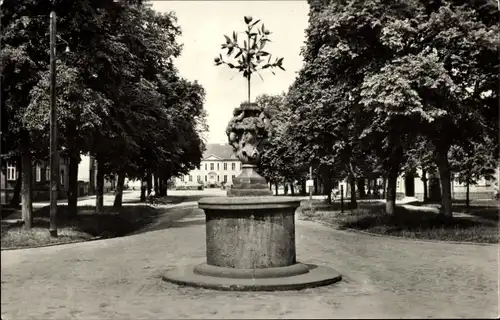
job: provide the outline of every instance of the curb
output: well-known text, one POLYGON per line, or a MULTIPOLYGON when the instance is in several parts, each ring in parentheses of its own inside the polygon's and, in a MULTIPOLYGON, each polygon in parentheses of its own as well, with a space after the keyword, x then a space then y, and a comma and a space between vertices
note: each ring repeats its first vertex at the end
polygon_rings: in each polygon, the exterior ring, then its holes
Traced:
POLYGON ((338 225, 318 220, 313 219, 305 221, 310 221, 318 223, 327 226, 331 227, 338 231, 344 231, 348 233, 356 233, 365 235, 370 236, 386 238, 399 239, 409 240, 414 242, 435 243, 457 244, 462 245, 489 246, 498 246, 499 244, 492 243, 470 242, 465 242, 446 240, 436 240, 430 239, 412 238, 400 236, 385 235, 364 231, 350 228, 340 229, 339 230, 338 225))

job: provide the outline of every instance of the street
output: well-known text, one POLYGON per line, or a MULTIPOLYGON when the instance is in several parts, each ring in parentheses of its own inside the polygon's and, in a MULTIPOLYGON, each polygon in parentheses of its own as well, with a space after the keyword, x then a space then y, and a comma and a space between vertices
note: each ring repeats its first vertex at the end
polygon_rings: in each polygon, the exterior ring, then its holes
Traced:
MULTIPOLYGON (((440 242, 428 242, 364 235, 336 230, 315 222, 296 220, 296 235, 298 261, 330 266, 343 275, 343 280, 335 285, 299 291, 269 293, 223 292, 181 287, 164 282, 160 278, 165 270, 182 265, 205 261, 205 238, 204 213, 198 209, 194 214, 172 224, 169 229, 148 232, 120 238, 34 249, 2 251, 2 302, 2 314, 7 319, 31 319, 53 318, 92 319, 115 318, 125 319, 148 318, 396 318, 497 317, 497 295, 498 245, 463 245, 440 242)), ((172 194, 194 197, 214 193, 177 191, 172 194)), ((128 201, 137 200, 138 194, 132 192, 127 195, 128 201)), ((176 206, 193 205, 193 201, 176 206)))

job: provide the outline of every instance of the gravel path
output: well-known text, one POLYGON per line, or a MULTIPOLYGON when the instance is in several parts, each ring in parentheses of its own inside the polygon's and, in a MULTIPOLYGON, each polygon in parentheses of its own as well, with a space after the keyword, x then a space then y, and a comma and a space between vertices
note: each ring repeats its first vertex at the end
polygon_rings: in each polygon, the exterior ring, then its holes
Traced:
POLYGON ((43 248, 7 251, 1 251, 1 312, 5 319, 96 319, 235 318, 464 318, 492 318, 498 316, 498 245, 482 246, 424 242, 378 237, 335 230, 317 223, 297 220, 296 236, 298 261, 327 265, 344 275, 344 280, 335 285, 300 291, 268 293, 222 292, 176 286, 162 281, 160 277, 166 269, 192 263, 203 262, 205 254, 204 214, 198 209, 195 214, 173 223, 170 228, 121 238, 43 248))

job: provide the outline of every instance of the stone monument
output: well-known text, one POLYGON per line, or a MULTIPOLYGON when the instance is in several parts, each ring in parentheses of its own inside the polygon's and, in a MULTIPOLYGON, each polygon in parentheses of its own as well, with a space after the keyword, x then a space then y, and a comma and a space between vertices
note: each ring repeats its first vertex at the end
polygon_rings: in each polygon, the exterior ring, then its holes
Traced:
POLYGON ((226 65, 241 72, 248 82, 248 101, 235 109, 226 131, 230 143, 242 163, 242 173, 233 180, 233 185, 227 192, 227 197, 202 198, 198 203, 200 208, 204 210, 206 218, 206 263, 183 267, 168 271, 162 279, 177 284, 223 290, 256 291, 293 290, 330 284, 341 280, 341 276, 330 268, 296 262, 295 231, 295 212, 300 204, 300 200, 292 197, 274 197, 268 187, 265 179, 258 174, 256 169, 261 157, 262 147, 268 138, 270 122, 266 112, 255 103, 250 103, 250 83, 251 75, 259 70, 278 68, 284 70, 282 63, 284 58, 276 58, 272 63, 270 53, 264 51, 265 44, 270 41, 268 37, 270 33, 263 25, 257 27, 258 20, 252 23, 253 17, 245 16, 247 40, 242 45, 238 43, 238 33, 234 32, 232 38, 226 35, 222 48, 227 50, 228 57, 235 53, 234 62, 224 61, 221 54, 214 59, 216 65, 226 65))
POLYGON ((243 165, 241 174, 235 178, 233 187, 227 191, 227 197, 202 198, 199 202, 199 207, 205 211, 206 219, 206 262, 196 265, 192 265, 168 271, 163 279, 176 284, 222 290, 256 291, 293 290, 330 284, 341 280, 341 276, 331 269, 326 267, 296 262, 295 231, 295 211, 300 204, 300 200, 292 197, 274 197, 268 188, 266 180, 255 171, 260 158, 263 143, 267 137, 269 121, 264 111, 254 103, 243 103, 240 107, 235 109, 233 118, 230 122, 226 131, 229 141, 243 165))

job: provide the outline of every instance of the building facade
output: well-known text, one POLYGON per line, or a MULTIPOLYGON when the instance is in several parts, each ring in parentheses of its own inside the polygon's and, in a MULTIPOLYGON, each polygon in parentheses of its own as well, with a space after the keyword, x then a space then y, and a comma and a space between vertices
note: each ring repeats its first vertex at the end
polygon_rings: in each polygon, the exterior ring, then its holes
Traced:
MULTIPOLYGON (((33 187, 32 191, 33 201, 46 201, 50 200, 50 165, 48 160, 37 160, 33 162, 32 171, 33 187)), ((95 194, 96 178, 97 171, 96 168, 96 162, 93 158, 86 155, 81 155, 81 160, 78 170, 78 196, 80 197, 95 194)), ((9 203, 13 196, 17 181, 20 175, 19 168, 14 160, 6 160, 5 166, 1 166, 5 169, 0 171, 0 203, 5 204, 9 203)), ((69 180, 69 158, 64 157, 60 157, 59 170, 59 199, 66 199, 68 194, 69 180)), ((113 191, 115 187, 115 179, 109 177, 104 180, 104 193, 113 191)))
POLYGON ((232 186, 234 178, 238 176, 241 173, 242 165, 241 161, 235 155, 231 146, 227 144, 208 144, 202 158, 200 167, 191 171, 186 175, 175 178, 175 185, 177 189, 188 188, 196 188, 202 186, 206 188, 216 188, 232 186))
MULTIPOLYGON (((36 160, 33 162, 32 171, 33 186, 32 193, 33 201, 44 201, 50 199, 50 170, 49 161, 45 160, 36 160)), ((0 177, 0 201, 2 204, 6 204, 12 199, 17 181, 20 176, 19 168, 14 160, 6 160, 5 170, 1 170, 0 177)), ((60 157, 59 174, 60 178, 59 185, 59 198, 62 199, 67 198, 69 175, 68 177, 69 167, 69 159, 64 157, 60 157)), ((82 184, 82 193, 85 193, 85 186, 82 184)))

